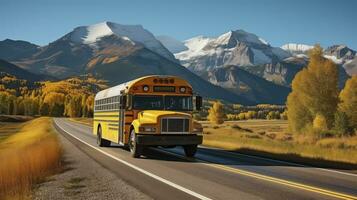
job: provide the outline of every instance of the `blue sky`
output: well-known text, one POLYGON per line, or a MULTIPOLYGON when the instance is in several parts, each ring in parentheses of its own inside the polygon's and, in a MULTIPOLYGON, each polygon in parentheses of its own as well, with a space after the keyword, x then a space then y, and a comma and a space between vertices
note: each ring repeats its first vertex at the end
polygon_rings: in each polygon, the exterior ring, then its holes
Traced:
POLYGON ((105 1, 77 0, 29 0, 0 0, 0 41, 9 38, 29 41, 37 44, 44 45, 62 36, 78 26, 92 24, 104 21, 110 21, 125 24, 140 24, 156 35, 168 35, 181 40, 187 39, 196 35, 216 36, 231 30, 242 29, 256 34, 266 40, 274 46, 278 46, 290 42, 312 44, 319 43, 324 46, 335 44, 345 44, 357 50, 357 2, 353 0, 258 0, 187 0, 167 1, 151 0, 139 0, 123 1, 115 0, 105 1))

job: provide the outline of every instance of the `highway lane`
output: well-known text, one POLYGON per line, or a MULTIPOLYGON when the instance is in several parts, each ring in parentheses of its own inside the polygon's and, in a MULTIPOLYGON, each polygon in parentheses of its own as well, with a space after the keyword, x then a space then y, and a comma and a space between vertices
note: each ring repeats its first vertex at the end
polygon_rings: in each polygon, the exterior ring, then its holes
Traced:
POLYGON ((127 151, 117 146, 104 148, 98 148, 95 143, 96 139, 92 132, 90 127, 64 119, 59 118, 54 120, 57 128, 81 149, 104 166, 134 186, 156 199, 186 199, 190 198, 211 199, 357 199, 357 175, 322 170, 315 168, 298 166, 282 162, 239 154, 231 153, 216 149, 200 148, 197 155, 197 159, 184 159, 182 148, 166 149, 148 149, 144 157, 140 159, 133 159, 127 151))

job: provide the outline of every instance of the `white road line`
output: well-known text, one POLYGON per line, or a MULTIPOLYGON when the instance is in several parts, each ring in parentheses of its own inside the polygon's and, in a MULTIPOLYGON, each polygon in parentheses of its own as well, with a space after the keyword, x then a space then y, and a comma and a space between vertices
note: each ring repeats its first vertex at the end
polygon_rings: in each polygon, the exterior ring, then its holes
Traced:
MULTIPOLYGON (((244 154, 236 152, 231 152, 227 151, 223 153, 225 153, 232 154, 230 155, 237 156, 242 156, 252 158, 269 161, 278 163, 287 164, 294 166, 311 168, 313 169, 320 170, 324 171, 337 173, 349 176, 353 176, 357 177, 357 174, 353 174, 351 173, 334 170, 322 168, 310 166, 308 165, 299 164, 291 162, 278 160, 267 158, 251 155, 244 154)), ((209 147, 201 146, 200 144, 200 148, 206 149, 221 150, 223 149, 209 147)))
POLYGON ((104 151, 99 148, 92 145, 84 141, 72 134, 67 131, 61 126, 57 123, 57 119, 54 119, 55 122, 57 126, 58 126, 65 132, 70 135, 74 138, 89 146, 98 151, 109 157, 122 163, 138 171, 155 179, 168 185, 184 192, 197 198, 205 200, 211 200, 211 199, 207 197, 188 189, 184 187, 174 183, 168 180, 151 173, 128 162, 118 158, 104 151))
MULTIPOLYGON (((329 172, 336 173, 348 176, 352 176, 357 177, 357 174, 356 174, 345 172, 329 169, 322 168, 318 167, 315 167, 307 165, 299 164, 291 162, 278 160, 267 158, 251 155, 244 154, 236 152, 231 152, 227 151, 223 153, 226 153, 237 156, 243 156, 247 157, 252 158, 269 161, 278 163, 287 164, 294 166, 311 168, 317 170, 319 170, 329 172)), ((200 145, 198 146, 201 148, 206 149, 223 150, 223 149, 216 148, 212 147, 208 147, 200 145)), ((88 125, 80 124, 81 125, 89 127, 88 125)), ((76 123, 75 121, 74 123, 76 123)), ((78 122, 77 124, 79 124, 78 122)))

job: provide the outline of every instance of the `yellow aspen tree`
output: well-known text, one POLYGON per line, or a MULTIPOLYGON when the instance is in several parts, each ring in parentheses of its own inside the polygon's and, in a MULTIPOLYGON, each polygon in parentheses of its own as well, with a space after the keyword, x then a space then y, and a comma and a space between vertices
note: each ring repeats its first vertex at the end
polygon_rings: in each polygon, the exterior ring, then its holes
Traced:
POLYGON ((349 124, 353 129, 357 129, 357 75, 355 75, 348 79, 347 81, 344 88, 341 92, 340 95, 340 99, 341 101, 339 105, 339 110, 345 113, 347 116, 349 124))
POLYGON ((218 101, 216 102, 214 102, 212 106, 208 111, 209 112, 208 117, 207 117, 210 122, 216 124, 222 124, 224 121, 224 115, 223 108, 223 104, 218 101))
POLYGON ((295 77, 292 83, 292 91, 289 95, 287 100, 288 116, 289 128, 294 132, 300 132, 306 128, 311 127, 315 118, 318 114, 322 115, 326 121, 327 128, 332 128, 334 120, 334 116, 337 108, 338 100, 338 68, 332 61, 323 57, 323 50, 318 44, 309 52, 310 60, 308 66, 299 72, 295 77))

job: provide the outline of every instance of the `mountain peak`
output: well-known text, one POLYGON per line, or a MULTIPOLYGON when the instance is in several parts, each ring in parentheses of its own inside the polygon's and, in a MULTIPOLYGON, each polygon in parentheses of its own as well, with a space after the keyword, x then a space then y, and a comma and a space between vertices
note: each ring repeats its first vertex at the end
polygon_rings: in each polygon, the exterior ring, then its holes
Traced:
POLYGON ((71 35, 71 39, 72 41, 81 43, 88 44, 94 43, 99 39, 105 36, 111 35, 114 33, 108 25, 108 22, 102 22, 97 24, 86 26, 81 26, 74 29, 71 35))
POLYGON ((238 29, 236 30, 231 30, 221 35, 217 38, 215 42, 218 44, 228 45, 231 46, 233 45, 234 46, 239 42, 245 43, 249 45, 266 45, 270 46, 268 42, 267 42, 263 39, 252 33, 250 33, 242 29, 238 29))
POLYGON ((89 45, 96 46, 96 43, 104 37, 112 35, 115 35, 125 40, 131 41, 134 46, 137 43, 141 44, 148 49, 163 56, 168 59, 175 61, 174 57, 155 37, 152 33, 144 29, 142 25, 125 25, 107 21, 87 26, 81 26, 76 28, 69 34, 70 40, 76 43, 80 43, 89 45))

